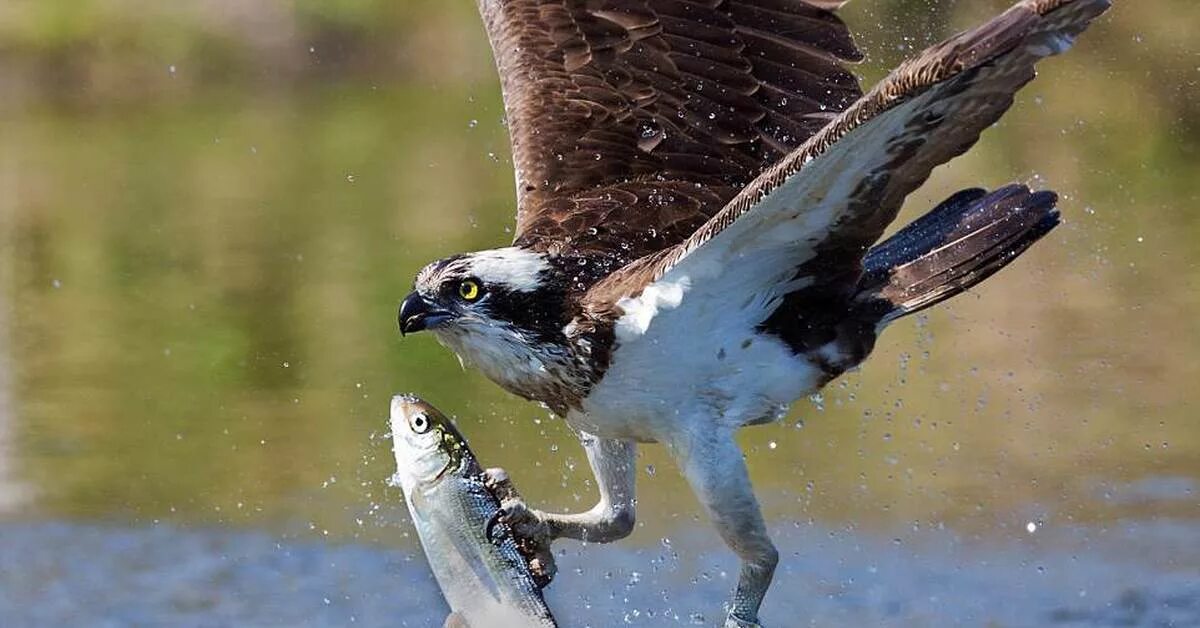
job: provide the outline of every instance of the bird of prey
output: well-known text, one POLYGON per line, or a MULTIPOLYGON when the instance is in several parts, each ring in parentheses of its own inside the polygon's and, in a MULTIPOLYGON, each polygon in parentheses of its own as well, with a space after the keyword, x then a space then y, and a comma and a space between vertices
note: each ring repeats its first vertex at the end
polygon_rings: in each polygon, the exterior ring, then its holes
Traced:
POLYGON ((511 246, 447 257, 423 268, 398 313, 402 334, 426 330, 509 392, 544 404, 579 433, 599 488, 599 503, 582 514, 551 514, 509 503, 509 519, 545 543, 562 536, 603 543, 629 535, 634 523, 635 442, 665 444, 741 566, 725 625, 754 627, 777 560, 733 434, 739 427, 773 421, 789 406, 864 361, 887 324, 965 291, 1007 265, 1059 223, 1055 193, 1013 184, 995 190, 965 189, 880 243, 904 200, 940 165, 965 152, 1012 105, 1015 93, 1033 78, 1037 61, 1065 51, 1111 0, 1022 0, 1000 15, 903 63, 865 95, 846 65, 863 57, 836 11, 846 0, 478 0, 498 65, 516 173, 516 236, 511 246))

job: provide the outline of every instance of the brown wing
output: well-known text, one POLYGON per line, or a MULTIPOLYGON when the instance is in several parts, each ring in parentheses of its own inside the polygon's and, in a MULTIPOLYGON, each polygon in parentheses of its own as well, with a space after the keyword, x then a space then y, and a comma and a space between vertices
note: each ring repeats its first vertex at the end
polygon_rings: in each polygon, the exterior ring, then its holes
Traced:
POLYGON ((557 252, 581 247, 618 251, 625 260, 682 241, 768 166, 792 151, 862 94, 856 80, 841 64, 861 58, 846 27, 832 12, 846 0, 479 0, 501 77, 518 185, 517 244, 557 252))
POLYGON ((770 167, 683 244, 656 257, 654 279, 669 271, 675 264, 722 238, 739 240, 739 246, 753 246, 753 232, 767 230, 795 231, 786 237, 774 232, 763 244, 779 241, 807 245, 812 252, 858 260, 894 218, 906 196, 926 181, 934 168, 965 152, 1012 105, 1015 93, 1035 76, 1034 63, 1045 57, 1065 51, 1090 22, 1110 6, 1111 0, 1025 0, 980 27, 958 35, 904 63, 867 94, 789 156, 770 167))
POLYGON ((638 294, 644 287, 667 277, 688 277, 692 283, 737 276, 736 267, 762 262, 759 272, 742 276, 729 290, 768 291, 777 289, 782 270, 795 288, 824 286, 830 291, 852 288, 860 275, 862 257, 896 215, 905 197, 925 181, 934 168, 965 152, 1011 106, 1015 93, 1035 76, 1034 64, 1044 57, 1065 51, 1090 22, 1110 6, 1110 0, 1025 0, 978 28, 961 34, 908 61, 791 155, 769 168, 684 243, 634 263, 593 288, 588 297, 595 312, 609 312, 621 297, 638 294))

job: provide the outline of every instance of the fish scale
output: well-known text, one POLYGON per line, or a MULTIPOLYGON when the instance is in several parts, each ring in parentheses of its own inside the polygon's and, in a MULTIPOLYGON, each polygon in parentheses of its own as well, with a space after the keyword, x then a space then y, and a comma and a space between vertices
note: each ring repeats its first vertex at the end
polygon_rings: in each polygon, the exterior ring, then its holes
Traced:
POLYGON ((445 415, 429 404, 411 395, 399 395, 392 399, 391 427, 397 471, 394 481, 400 485, 425 555, 452 613, 447 626, 479 628, 555 628, 557 624, 545 602, 539 582, 508 525, 500 521, 501 500, 485 482, 483 470, 463 437, 445 415))

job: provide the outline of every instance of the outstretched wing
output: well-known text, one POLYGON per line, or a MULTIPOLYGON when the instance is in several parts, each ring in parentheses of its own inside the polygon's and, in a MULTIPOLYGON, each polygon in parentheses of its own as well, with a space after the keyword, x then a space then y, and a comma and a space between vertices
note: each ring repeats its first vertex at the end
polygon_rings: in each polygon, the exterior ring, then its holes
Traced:
POLYGON ((1042 58, 1066 51, 1093 19, 1110 7, 1110 0, 1024 0, 987 23, 936 46, 904 64, 791 155, 772 166, 682 244, 634 263, 593 288, 589 297, 596 311, 619 312, 614 307, 621 298, 636 296, 656 282, 695 285, 701 281, 765 299, 781 299, 783 292, 812 288, 826 294, 852 290, 862 272, 862 258, 896 216, 905 197, 924 182, 934 168, 965 152, 1012 104, 1015 93, 1035 76, 1034 64, 1042 58))
POLYGON ((682 241, 722 208, 744 186, 815 133, 862 94, 856 80, 841 63, 861 59, 845 25, 832 12, 847 0, 479 0, 501 78, 516 171, 518 206, 516 243, 554 253, 585 249, 613 252, 628 260, 682 241))

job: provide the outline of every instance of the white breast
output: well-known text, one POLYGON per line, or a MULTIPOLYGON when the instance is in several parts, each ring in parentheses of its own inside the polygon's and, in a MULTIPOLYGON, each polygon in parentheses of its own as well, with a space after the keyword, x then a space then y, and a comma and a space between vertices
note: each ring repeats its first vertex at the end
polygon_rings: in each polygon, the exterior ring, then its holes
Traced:
POLYGON ((792 402, 817 388, 822 372, 775 337, 757 332, 755 328, 779 305, 778 294, 748 294, 724 289, 728 284, 709 290, 695 288, 687 275, 658 282, 634 299, 626 299, 619 303, 625 313, 616 325, 616 345, 609 368, 584 401, 583 410, 567 417, 575 427, 599 436, 660 442, 681 429, 701 429, 719 424, 739 426, 780 415, 792 402))
POLYGON ((435 330, 438 340, 457 354, 461 361, 479 369, 489 378, 510 392, 530 399, 545 400, 556 395, 560 389, 583 385, 573 382, 576 372, 572 367, 571 356, 551 346, 538 345, 511 329, 496 325, 476 324, 473 320, 457 329, 435 330))

